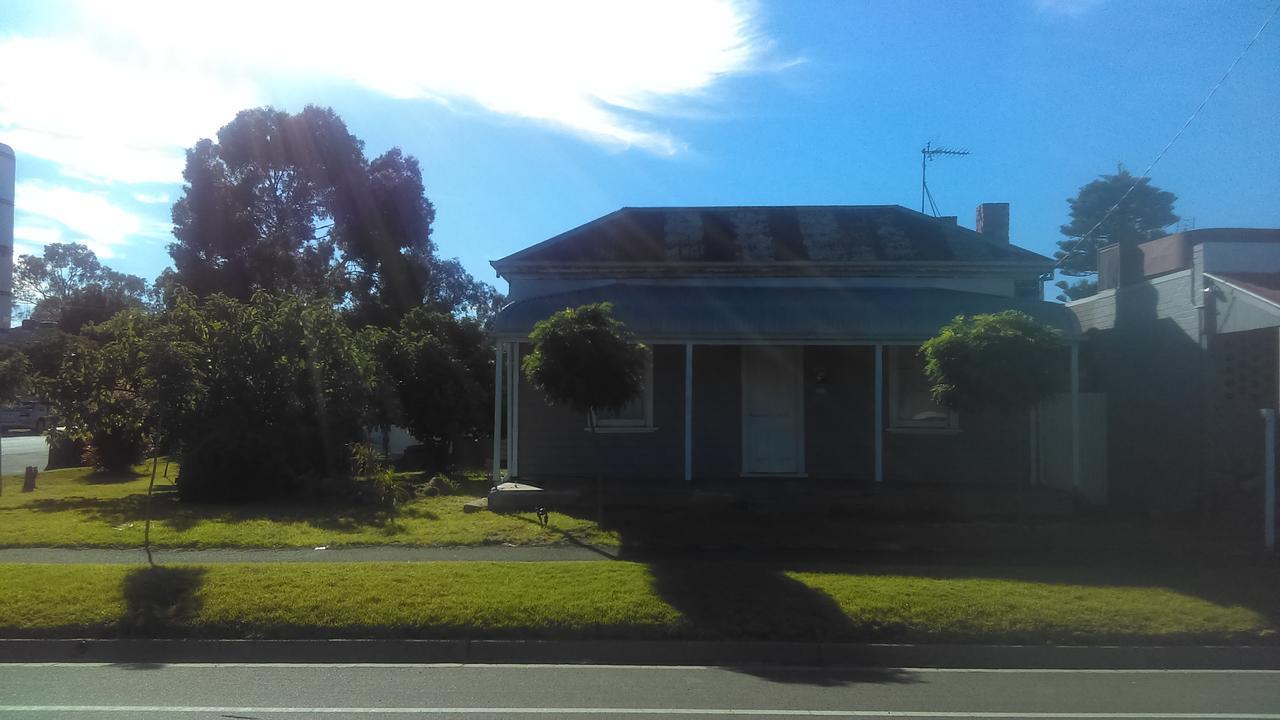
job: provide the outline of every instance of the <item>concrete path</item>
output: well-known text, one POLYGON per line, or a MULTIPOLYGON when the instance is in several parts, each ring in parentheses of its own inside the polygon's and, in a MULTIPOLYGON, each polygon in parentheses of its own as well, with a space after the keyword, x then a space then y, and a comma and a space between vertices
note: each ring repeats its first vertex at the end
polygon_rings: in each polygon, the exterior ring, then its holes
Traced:
POLYGON ((289 664, 104 665, 84 664, 0 665, 0 718, 117 718, 134 717, 235 718, 391 718, 460 717, 497 720, 523 716, 591 718, 707 718, 727 716, 773 718, 1028 718, 1074 720, 1120 719, 1280 720, 1280 683, 1276 672, 967 670, 742 667, 738 668, 571 665, 437 665, 289 664))
MULTIPOLYGON (((275 562, 423 562, 446 561, 506 561, 525 562, 548 561, 583 561, 616 559, 617 550, 574 546, 497 546, 466 547, 417 547, 395 546, 311 549, 305 548, 265 549, 167 549, 152 550, 157 563, 188 563, 193 564, 275 562)), ((118 564, 146 563, 145 553, 139 549, 73 548, 0 548, 0 563, 72 564, 77 563, 118 564)))

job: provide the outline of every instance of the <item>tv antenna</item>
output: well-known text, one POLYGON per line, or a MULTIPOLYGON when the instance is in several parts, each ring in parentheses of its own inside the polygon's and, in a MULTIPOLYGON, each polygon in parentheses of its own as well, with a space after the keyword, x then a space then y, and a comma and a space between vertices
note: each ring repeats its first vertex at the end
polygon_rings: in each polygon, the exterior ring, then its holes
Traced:
POLYGON ((970 154, 969 150, 938 147, 933 147, 930 140, 921 151, 922 155, 921 170, 922 174, 921 185, 921 213, 925 213, 926 199, 934 217, 938 217, 939 213, 936 204, 927 184, 927 164, 937 156, 965 156, 970 154))

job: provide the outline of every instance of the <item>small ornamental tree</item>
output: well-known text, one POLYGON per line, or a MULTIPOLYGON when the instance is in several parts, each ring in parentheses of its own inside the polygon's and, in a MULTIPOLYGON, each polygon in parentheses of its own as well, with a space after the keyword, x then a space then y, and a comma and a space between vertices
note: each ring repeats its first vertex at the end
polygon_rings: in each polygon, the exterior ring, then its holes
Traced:
MULTIPOLYGON (((597 468, 601 466, 596 437, 596 411, 621 408, 639 396, 643 389, 645 355, 644 346, 636 342, 621 322, 612 317, 612 304, 598 303, 562 310, 537 323, 530 335, 534 350, 523 359, 523 371, 529 382, 543 392, 550 403, 565 406, 586 414, 597 450, 597 468)), ((597 476, 597 502, 601 503, 599 470, 597 476)))
MULTIPOLYGON (((1031 413, 1037 405, 1060 389, 1064 375, 1061 359, 1063 345, 1060 332, 1017 310, 969 317, 958 316, 935 336, 922 345, 920 352, 925 362, 925 373, 931 385, 931 394, 936 402, 953 410, 964 412, 992 410, 1014 413, 1031 413)), ((1019 520, 1022 515, 1022 490, 1024 483, 1018 482, 1019 520)))
POLYGON ((953 410, 969 412, 987 410, 1026 411, 1059 390, 1062 382, 1061 351, 1063 345, 1059 331, 1020 312, 1011 310, 967 318, 958 316, 920 348, 933 399, 940 404, 953 410))

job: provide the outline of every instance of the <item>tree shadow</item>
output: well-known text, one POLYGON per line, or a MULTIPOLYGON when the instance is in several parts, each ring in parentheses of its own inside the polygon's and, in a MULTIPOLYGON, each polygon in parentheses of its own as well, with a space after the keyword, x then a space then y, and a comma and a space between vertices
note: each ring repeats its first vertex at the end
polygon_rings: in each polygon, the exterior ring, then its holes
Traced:
POLYGON ((606 559, 613 560, 619 559, 617 552, 612 553, 604 548, 584 542, 571 532, 555 526, 553 522, 544 525, 535 519, 519 513, 503 513, 508 517, 530 524, 536 525, 556 534, 569 545, 590 551, 606 559))
POLYGON ((132 470, 122 471, 95 470, 76 480, 79 484, 96 485, 102 485, 121 484, 135 481, 148 476, 144 473, 132 470))
POLYGON ((194 621, 203 606, 198 594, 206 571, 196 567, 149 567, 130 571, 123 582, 125 609, 119 623, 122 635, 136 637, 172 637, 189 635, 194 621))
MULTIPOLYGON (((391 536, 405 531, 397 522, 410 518, 434 520, 440 516, 425 508, 408 505, 394 511, 374 505, 319 503, 257 503, 242 505, 185 503, 180 501, 175 485, 156 487, 152 497, 151 514, 153 522, 177 532, 189 530, 201 523, 213 521, 230 524, 263 520, 305 523, 316 528, 333 531, 356 531, 366 528, 379 528, 391 536)), ((92 520, 115 525, 144 521, 147 500, 144 492, 117 498, 90 498, 86 497, 40 498, 1 511, 31 511, 50 513, 73 512, 92 520)))

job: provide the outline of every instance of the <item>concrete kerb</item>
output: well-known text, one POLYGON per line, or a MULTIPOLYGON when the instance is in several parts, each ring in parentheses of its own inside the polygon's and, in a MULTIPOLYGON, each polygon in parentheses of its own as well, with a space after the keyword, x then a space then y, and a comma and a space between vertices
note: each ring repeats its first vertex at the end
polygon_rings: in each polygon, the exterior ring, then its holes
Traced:
POLYGON ((1280 670, 1280 646, 1093 646, 929 645, 760 642, 649 641, 427 640, 362 639, 270 640, 150 639, 0 639, 0 662, 87 662, 133 664, 162 664, 192 662, 387 663, 584 663, 621 665, 816 666, 847 667, 946 668, 1280 670))

